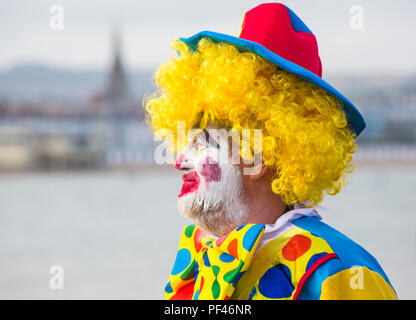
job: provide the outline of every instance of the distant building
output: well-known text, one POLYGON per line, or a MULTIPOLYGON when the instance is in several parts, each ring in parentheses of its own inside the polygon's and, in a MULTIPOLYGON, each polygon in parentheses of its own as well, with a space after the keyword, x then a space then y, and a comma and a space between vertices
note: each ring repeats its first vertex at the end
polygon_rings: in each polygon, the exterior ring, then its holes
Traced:
POLYGON ((120 34, 117 30, 113 30, 112 35, 112 56, 107 83, 102 94, 95 95, 91 100, 94 105, 94 109, 99 110, 99 113, 103 113, 107 115, 137 117, 142 119, 144 115, 140 105, 140 97, 133 97, 129 89, 129 83, 123 60, 121 38, 120 34))
POLYGON ((57 170, 125 166, 133 166, 139 164, 153 164, 153 134, 143 120, 144 116, 143 109, 140 104, 141 97, 136 97, 130 93, 128 78, 124 68, 121 50, 121 40, 118 33, 113 32, 112 39, 112 57, 106 84, 100 93, 93 95, 89 105, 66 106, 65 102, 45 108, 38 104, 31 106, 10 105, 0 102, 0 170, 42 169, 57 170))

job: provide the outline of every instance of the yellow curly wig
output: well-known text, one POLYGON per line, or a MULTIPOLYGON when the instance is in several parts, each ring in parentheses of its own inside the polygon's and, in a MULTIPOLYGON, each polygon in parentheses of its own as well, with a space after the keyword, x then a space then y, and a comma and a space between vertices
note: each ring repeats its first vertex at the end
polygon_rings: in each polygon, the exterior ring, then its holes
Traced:
MULTIPOLYGON (((264 164, 275 172, 271 185, 273 192, 281 196, 287 205, 308 200, 315 204, 322 201, 324 191, 332 195, 338 193, 345 182, 345 174, 353 171, 351 160, 356 148, 354 139, 356 135, 350 131, 345 115, 338 100, 323 90, 285 71, 263 58, 251 52, 240 52, 236 47, 223 43, 215 43, 207 39, 201 39, 195 52, 184 43, 176 38, 171 47, 179 53, 178 57, 172 57, 168 63, 161 65, 155 75, 156 82, 160 89, 144 100, 148 121, 156 133, 163 128, 175 133, 178 121, 183 121, 187 130, 196 127, 203 129, 209 121, 230 129, 254 128, 262 130, 262 155, 264 164)), ((175 134, 173 144, 177 147, 177 138, 175 134)))

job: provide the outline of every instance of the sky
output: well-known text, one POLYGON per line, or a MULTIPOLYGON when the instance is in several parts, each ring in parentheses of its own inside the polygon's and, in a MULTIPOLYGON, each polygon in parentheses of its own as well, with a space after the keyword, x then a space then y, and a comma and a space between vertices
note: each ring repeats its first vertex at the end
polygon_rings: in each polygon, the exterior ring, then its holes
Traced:
MULTIPOLYGON (((259 4, 272 1, 224 0, 145 0, 116 0, 112 1, 98 0, 0 0, 0 70, 4 70, 20 64, 40 63, 61 68, 80 70, 87 69, 107 69, 111 59, 111 31, 116 26, 121 31, 124 62, 130 70, 152 70, 174 53, 171 49, 172 38, 181 36, 188 37, 204 29, 238 36, 244 12, 259 4), (52 29, 49 24, 54 15, 50 10, 53 5, 60 5, 63 11, 63 29, 52 29)), ((317 37, 324 73, 340 72, 358 74, 377 72, 381 73, 398 72, 416 72, 416 42, 413 37, 416 26, 416 0, 288 0, 283 2, 295 12, 304 21, 317 37)))

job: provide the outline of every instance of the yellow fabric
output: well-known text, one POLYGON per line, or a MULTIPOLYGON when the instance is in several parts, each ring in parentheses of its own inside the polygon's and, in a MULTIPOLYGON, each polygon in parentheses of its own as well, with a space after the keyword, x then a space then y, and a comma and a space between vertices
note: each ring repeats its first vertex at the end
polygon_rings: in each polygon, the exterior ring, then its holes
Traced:
POLYGON ((170 276, 165 295, 165 299, 197 299, 222 300, 230 298, 235 289, 235 280, 248 269, 259 240, 264 231, 264 225, 259 225, 248 224, 233 231, 228 235, 215 241, 208 236, 204 236, 201 242, 198 238, 202 235, 202 230, 193 225, 185 227, 180 242, 177 260, 180 265, 177 268, 177 262, 175 262, 174 270, 170 276), (186 260, 184 261, 178 261, 179 259, 186 260))
MULTIPOLYGON (((238 228, 226 236, 215 240, 207 236, 203 230, 193 225, 186 226, 181 237, 177 258, 165 290, 165 299, 206 299, 213 300, 232 299, 239 300, 256 299, 260 300, 273 299, 350 299, 397 299, 395 292, 388 282, 378 273, 362 266, 349 267, 338 257, 326 240, 296 226, 268 242, 256 252, 260 240, 264 232, 264 225, 247 224, 238 228)), ((366 257, 357 257, 357 262, 366 257)))
POLYGON ((329 277, 323 282, 321 290, 321 299, 324 300, 397 300, 396 294, 392 288, 378 273, 368 269, 367 267, 357 266, 339 272, 329 277))
POLYGON ((248 299, 249 297, 254 300, 260 300, 270 299, 262 295, 257 289, 255 295, 250 297, 253 287, 258 288, 261 276, 265 274, 267 270, 276 265, 283 264, 289 268, 291 276, 291 281, 294 289, 291 295, 287 297, 278 299, 293 299, 299 284, 300 280, 306 272, 306 267, 312 256, 321 253, 333 253, 331 247, 321 238, 313 236, 312 234, 298 227, 294 227, 280 236, 268 242, 260 249, 247 272, 242 276, 231 299, 248 299), (307 251, 294 261, 287 260, 283 255, 282 250, 289 241, 294 235, 301 235, 307 237, 311 240, 311 246, 307 251))

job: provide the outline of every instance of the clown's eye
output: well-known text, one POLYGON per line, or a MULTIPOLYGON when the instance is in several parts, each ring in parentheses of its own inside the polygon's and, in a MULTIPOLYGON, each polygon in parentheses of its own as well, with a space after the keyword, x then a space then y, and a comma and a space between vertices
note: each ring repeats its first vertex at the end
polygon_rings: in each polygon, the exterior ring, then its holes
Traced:
POLYGON ((199 144, 198 142, 197 147, 197 151, 200 152, 208 148, 208 147, 207 145, 199 144))
POLYGON ((201 141, 202 140, 204 145, 210 146, 216 148, 216 149, 220 149, 220 147, 216 140, 212 137, 206 129, 203 130, 204 136, 199 136, 199 138, 200 140, 197 141, 201 141))

